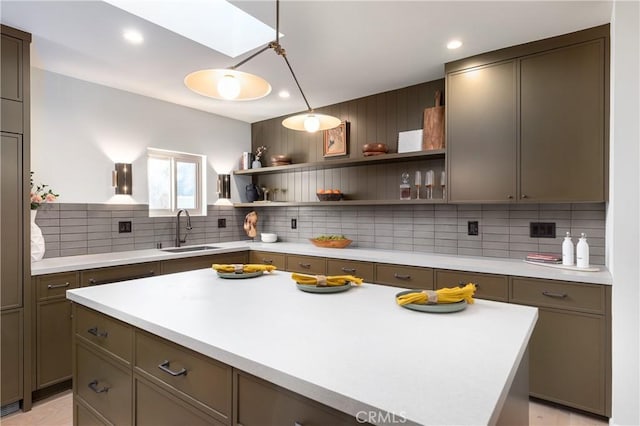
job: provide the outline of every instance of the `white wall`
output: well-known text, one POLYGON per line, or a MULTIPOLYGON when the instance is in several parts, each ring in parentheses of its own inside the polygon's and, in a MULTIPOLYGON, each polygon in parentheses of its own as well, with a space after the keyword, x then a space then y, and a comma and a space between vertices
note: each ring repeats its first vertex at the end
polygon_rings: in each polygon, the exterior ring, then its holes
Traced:
MULTIPOLYGON (((251 150, 251 124, 72 78, 32 67, 31 120, 31 167, 34 172, 35 183, 46 183, 60 195, 60 203, 148 203, 146 179, 146 147, 153 147, 206 155, 208 163, 207 178, 207 203, 212 204, 217 200, 216 185, 217 173, 227 173, 236 168, 242 152, 251 150), (133 196, 115 196, 111 183, 111 173, 115 162, 133 163, 133 196)), ((233 201, 239 201, 237 188, 232 188, 233 201)), ((244 190, 243 181, 237 184, 244 190)))
POLYGON ((611 28, 611 102, 610 201, 607 214, 609 253, 609 267, 613 277, 612 300, 612 373, 613 379, 612 424, 625 425, 640 425, 640 340, 640 180, 639 166, 640 162, 640 108, 639 104, 640 90, 639 80, 640 72, 640 4, 636 1, 619 1, 614 3, 611 28))

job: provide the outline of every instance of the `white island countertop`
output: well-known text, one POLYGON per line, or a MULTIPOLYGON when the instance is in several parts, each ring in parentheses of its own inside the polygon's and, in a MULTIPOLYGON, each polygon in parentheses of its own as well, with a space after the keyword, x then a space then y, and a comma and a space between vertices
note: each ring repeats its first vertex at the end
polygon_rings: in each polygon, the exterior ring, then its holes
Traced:
POLYGON ((217 248, 212 250, 178 253, 171 253, 157 249, 148 249, 120 252, 51 258, 31 263, 31 272, 32 276, 54 273, 173 259, 202 256, 211 254, 253 250, 306 255, 340 259, 385 263, 463 271, 568 281, 582 283, 612 285, 612 278, 605 266, 597 265, 601 270, 597 272, 588 272, 558 269, 527 263, 522 260, 515 259, 448 255, 412 251, 386 250, 367 248, 350 247, 342 249, 318 248, 309 243, 264 243, 245 240, 230 242, 216 242, 208 244, 217 248))
POLYGON ((448 314, 435 314, 411 311, 395 304, 395 296, 401 289, 379 285, 365 284, 345 292, 329 294, 313 294, 299 291, 287 272, 280 271, 250 279, 221 279, 211 268, 66 291, 70 300, 103 313, 354 416, 363 411, 393 414, 408 424, 467 425, 490 424, 496 421, 528 343, 537 318, 537 309, 519 305, 479 300, 462 311, 448 314))

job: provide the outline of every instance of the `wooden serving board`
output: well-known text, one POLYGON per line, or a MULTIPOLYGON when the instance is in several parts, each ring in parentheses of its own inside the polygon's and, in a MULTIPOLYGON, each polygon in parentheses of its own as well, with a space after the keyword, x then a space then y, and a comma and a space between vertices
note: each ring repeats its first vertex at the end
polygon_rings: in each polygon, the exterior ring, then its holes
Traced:
POLYGON ((444 106, 441 106, 441 93, 438 89, 435 94, 435 106, 431 108, 426 108, 424 112, 423 133, 423 143, 422 150, 428 150, 443 149, 445 146, 445 111, 444 106))

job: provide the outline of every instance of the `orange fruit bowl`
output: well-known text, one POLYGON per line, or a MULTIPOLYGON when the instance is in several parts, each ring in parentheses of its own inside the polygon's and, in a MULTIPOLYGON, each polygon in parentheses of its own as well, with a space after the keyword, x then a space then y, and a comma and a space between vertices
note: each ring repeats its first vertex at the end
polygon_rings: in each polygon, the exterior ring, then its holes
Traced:
POLYGON ((352 240, 347 239, 331 240, 325 240, 309 239, 315 246, 325 248, 344 248, 351 244, 352 240))

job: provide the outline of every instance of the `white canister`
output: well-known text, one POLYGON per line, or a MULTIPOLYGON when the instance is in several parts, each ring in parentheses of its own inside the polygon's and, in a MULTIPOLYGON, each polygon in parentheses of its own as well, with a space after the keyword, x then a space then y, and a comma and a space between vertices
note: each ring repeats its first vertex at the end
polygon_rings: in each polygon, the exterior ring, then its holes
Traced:
POLYGON ((581 236, 577 244, 576 249, 576 259, 577 267, 582 268, 589 268, 589 246, 587 242, 585 233, 581 233, 581 236))

